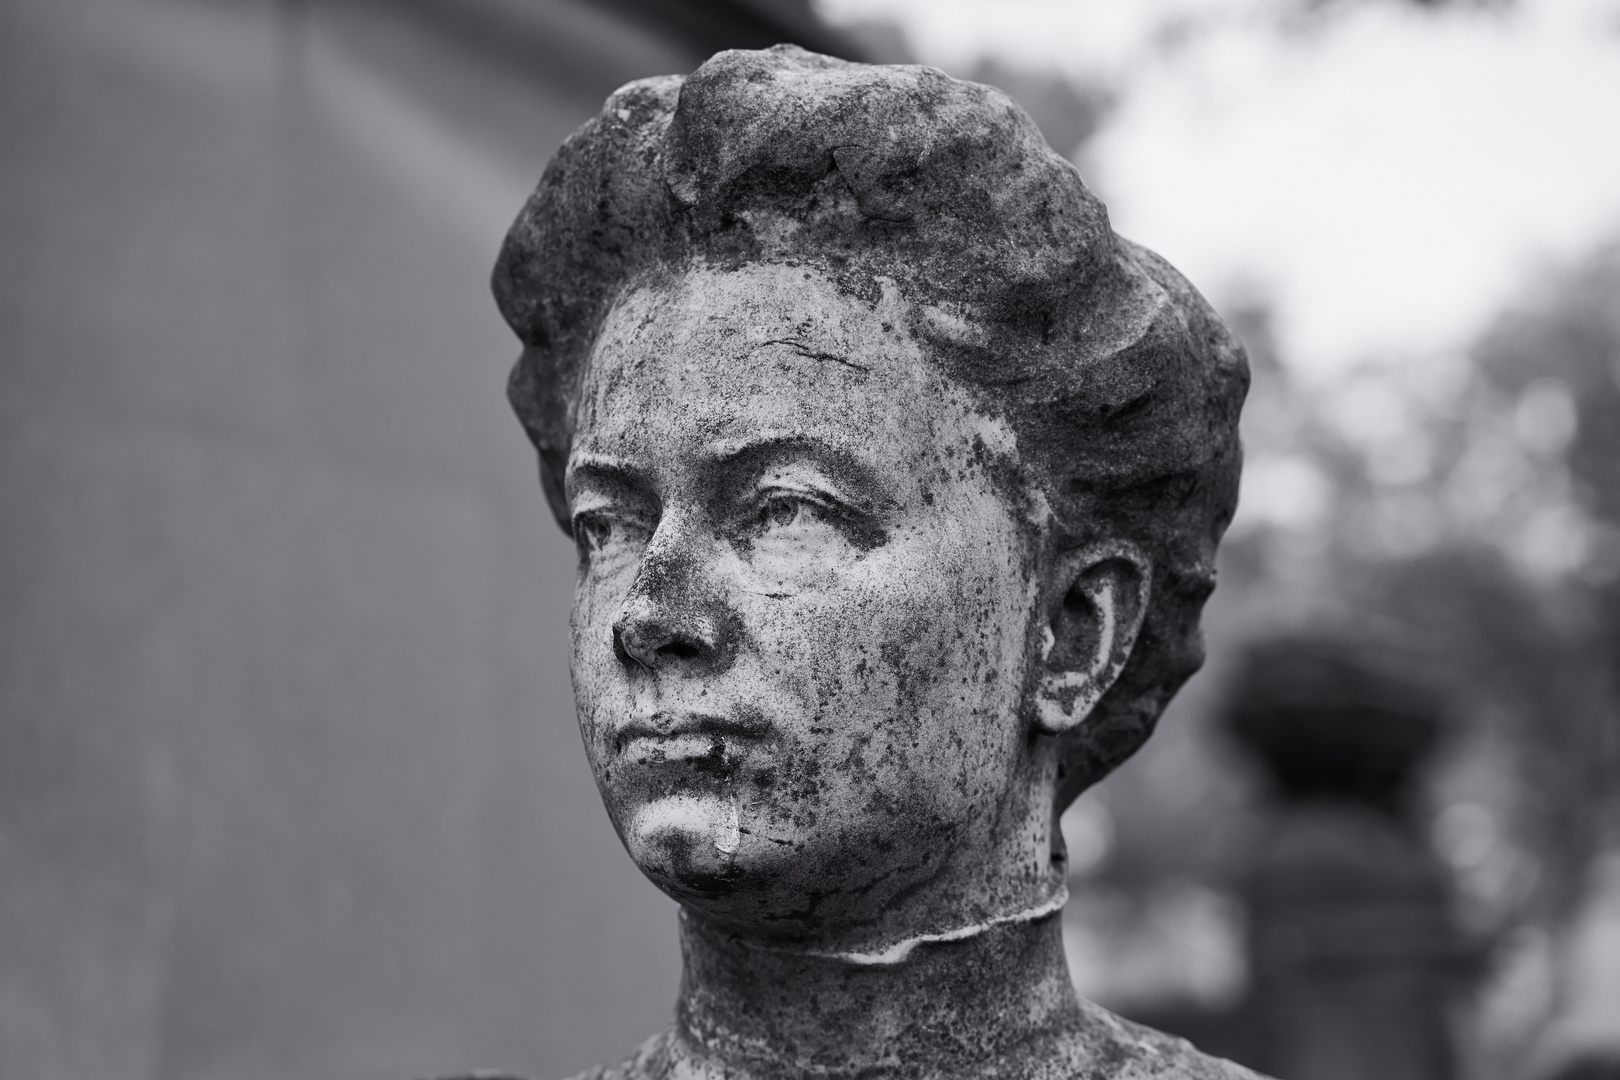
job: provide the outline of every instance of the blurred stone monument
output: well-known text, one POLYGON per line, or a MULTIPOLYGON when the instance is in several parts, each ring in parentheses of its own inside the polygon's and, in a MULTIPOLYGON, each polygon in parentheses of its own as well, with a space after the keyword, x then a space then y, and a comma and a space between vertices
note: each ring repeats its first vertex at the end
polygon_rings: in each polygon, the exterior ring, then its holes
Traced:
POLYGON ((1450 876, 1417 827, 1412 804, 1414 781, 1441 733, 1439 702, 1416 681, 1402 677, 1344 641, 1298 637, 1261 644, 1249 654, 1236 682, 1226 722, 1231 732, 1263 762, 1277 798, 1242 885, 1250 915, 1251 996, 1245 1016, 1252 1044, 1250 1064, 1291 1080, 1449 1080, 1457 1071, 1451 1012, 1468 979, 1470 953, 1452 920, 1450 876))

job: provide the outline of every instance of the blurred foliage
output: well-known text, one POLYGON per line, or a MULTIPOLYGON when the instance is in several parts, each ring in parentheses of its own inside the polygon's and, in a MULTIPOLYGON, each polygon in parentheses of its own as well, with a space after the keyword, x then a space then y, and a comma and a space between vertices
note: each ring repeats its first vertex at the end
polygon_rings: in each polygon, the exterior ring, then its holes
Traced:
POLYGON ((1237 320, 1255 344, 1259 374, 1249 439, 1257 506, 1234 536, 1237 588, 1249 594, 1251 634, 1280 621, 1339 623, 1396 644, 1424 667, 1452 704, 1455 729, 1450 752, 1433 785, 1437 828, 1449 806, 1473 805, 1490 818, 1502 854, 1492 863, 1483 840, 1452 840, 1448 854, 1494 923, 1564 916, 1578 895, 1583 869, 1601 844, 1612 843, 1620 778, 1620 713, 1615 672, 1620 653, 1620 341, 1620 248, 1609 246, 1569 270, 1549 275, 1542 293, 1502 316, 1465 359, 1381 364, 1332 385, 1302 386, 1268 356, 1263 312, 1251 311, 1237 320))
MULTIPOLYGON (((1542 298, 1504 316, 1476 351, 1477 366, 1491 385, 1519 400, 1521 410, 1542 401, 1568 402, 1553 408, 1573 409, 1567 424, 1557 430, 1548 449, 1559 451, 1572 483, 1571 497, 1589 518, 1582 569, 1586 580, 1605 589, 1607 605, 1616 603, 1612 589, 1620 579, 1620 241, 1604 247, 1573 269, 1552 276, 1542 298)), ((1534 425, 1538 418, 1527 414, 1522 420, 1534 425)))

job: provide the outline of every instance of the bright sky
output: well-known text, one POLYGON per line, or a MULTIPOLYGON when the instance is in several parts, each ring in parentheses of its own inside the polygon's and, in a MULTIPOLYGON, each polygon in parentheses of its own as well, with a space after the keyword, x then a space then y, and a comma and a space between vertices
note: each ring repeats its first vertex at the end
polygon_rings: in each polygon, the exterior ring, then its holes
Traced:
POLYGON ((1455 353, 1544 268, 1576 258, 1606 237, 1620 237, 1620 0, 1518 0, 1498 12, 1457 5, 1436 12, 1386 0, 1326 5, 1329 15, 1302 22, 1300 0, 818 0, 831 22, 886 18, 900 24, 918 58, 963 73, 987 56, 1102 82, 1119 92, 1119 104, 1080 162, 1087 180, 1106 200, 1118 230, 1162 252, 1217 302, 1259 293, 1273 300, 1283 354, 1302 375, 1330 378, 1360 361, 1400 362, 1455 353))

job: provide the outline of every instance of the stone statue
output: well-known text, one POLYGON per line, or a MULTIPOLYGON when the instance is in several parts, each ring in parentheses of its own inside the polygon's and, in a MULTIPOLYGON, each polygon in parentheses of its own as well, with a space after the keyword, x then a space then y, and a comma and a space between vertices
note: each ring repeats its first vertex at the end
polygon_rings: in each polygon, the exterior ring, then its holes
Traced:
POLYGON ((1112 233, 1103 207, 1005 94, 922 67, 857 65, 784 47, 720 53, 691 75, 628 84, 558 152, 507 238, 492 280, 502 313, 524 343, 509 396, 539 454, 543 491, 579 550, 571 666, 584 745, 611 820, 637 867, 680 904, 684 975, 674 1027, 590 1078, 936 1077, 1242 1077, 1245 1071, 1077 999, 1066 966, 1058 914, 1067 896, 1061 809, 1144 742, 1167 700, 1202 661, 1198 614, 1213 585, 1215 548, 1234 508, 1240 461, 1237 420, 1248 377, 1243 350, 1206 303, 1166 262, 1112 233))

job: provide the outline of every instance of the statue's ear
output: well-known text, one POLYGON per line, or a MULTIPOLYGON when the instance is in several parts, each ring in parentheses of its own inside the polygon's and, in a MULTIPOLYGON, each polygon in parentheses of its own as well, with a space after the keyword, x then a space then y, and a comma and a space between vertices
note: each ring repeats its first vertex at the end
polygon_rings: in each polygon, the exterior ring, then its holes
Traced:
POLYGON ((1120 674, 1134 647, 1149 602, 1151 566, 1140 550, 1130 543, 1112 542, 1057 554, 1052 565, 1043 624, 1042 668, 1036 694, 1038 728, 1047 734, 1063 734, 1082 723, 1120 674))

